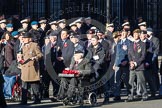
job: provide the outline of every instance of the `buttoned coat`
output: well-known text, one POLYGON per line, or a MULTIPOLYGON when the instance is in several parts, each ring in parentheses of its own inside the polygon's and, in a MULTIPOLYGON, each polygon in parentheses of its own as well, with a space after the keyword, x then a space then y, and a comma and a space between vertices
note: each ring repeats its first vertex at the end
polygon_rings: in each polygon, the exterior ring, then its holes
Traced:
POLYGON ((23 55, 22 53, 24 61, 28 60, 30 61, 27 62, 21 65, 21 79, 26 82, 39 81, 40 79, 39 63, 38 61, 42 56, 42 54, 39 47, 37 43, 31 42, 27 45, 24 45, 22 49, 23 55), (37 58, 33 60, 29 60, 31 58, 33 57, 37 58))

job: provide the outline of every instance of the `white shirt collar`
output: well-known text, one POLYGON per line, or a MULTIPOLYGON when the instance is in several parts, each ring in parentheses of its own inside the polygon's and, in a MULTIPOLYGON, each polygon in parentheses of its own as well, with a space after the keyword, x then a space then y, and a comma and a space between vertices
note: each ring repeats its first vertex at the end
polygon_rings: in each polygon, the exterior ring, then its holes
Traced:
POLYGON ((124 42, 126 41, 126 38, 125 38, 120 41, 124 42))
POLYGON ((138 40, 134 40, 135 43, 137 43, 141 40, 139 38, 138 40))
POLYGON ((142 40, 144 41, 140 40, 145 43, 146 43, 146 39, 142 40))

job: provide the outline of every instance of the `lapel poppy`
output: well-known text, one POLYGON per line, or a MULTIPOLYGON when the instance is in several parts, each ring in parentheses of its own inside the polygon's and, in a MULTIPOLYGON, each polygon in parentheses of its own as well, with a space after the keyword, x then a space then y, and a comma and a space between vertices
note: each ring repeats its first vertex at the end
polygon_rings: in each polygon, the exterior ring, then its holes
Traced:
POLYGON ((68 46, 66 41, 64 44, 64 47, 67 47, 68 46))

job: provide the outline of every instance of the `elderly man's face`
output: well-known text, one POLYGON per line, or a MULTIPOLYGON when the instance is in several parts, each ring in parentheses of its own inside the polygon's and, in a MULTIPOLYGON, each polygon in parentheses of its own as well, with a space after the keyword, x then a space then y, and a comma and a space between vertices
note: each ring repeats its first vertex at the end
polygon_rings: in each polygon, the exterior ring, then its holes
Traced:
POLYGON ((45 45, 47 45, 50 41, 50 39, 45 39, 45 45))
POLYGON ((70 39, 74 44, 78 42, 80 40, 78 38, 70 37, 70 39))
POLYGON ((61 34, 61 39, 64 40, 68 37, 68 35, 67 31, 62 31, 61 34))
POLYGON ((31 40, 31 38, 23 38, 23 43, 29 43, 31 40))
POLYGON ((55 42, 57 40, 57 36, 51 36, 49 37, 51 42, 55 42))
POLYGON ((74 60, 76 61, 80 60, 83 56, 83 54, 81 53, 76 53, 78 54, 74 54, 74 60))

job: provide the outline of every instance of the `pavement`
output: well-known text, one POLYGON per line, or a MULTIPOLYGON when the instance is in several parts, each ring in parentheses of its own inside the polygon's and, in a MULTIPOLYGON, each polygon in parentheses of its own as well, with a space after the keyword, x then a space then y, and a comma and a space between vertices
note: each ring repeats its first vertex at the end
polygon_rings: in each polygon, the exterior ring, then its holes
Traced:
POLYGON ((85 104, 82 106, 77 105, 69 106, 71 105, 65 106, 63 106, 62 102, 50 102, 52 101, 48 99, 44 100, 41 101, 41 104, 32 104, 32 101, 29 101, 27 105, 18 105, 18 102, 11 102, 7 103, 8 105, 8 107, 6 108, 94 108, 92 107, 97 108, 162 108, 162 99, 158 98, 154 99, 155 100, 151 100, 143 101, 137 100, 133 102, 125 102, 126 97, 122 97, 122 100, 119 102, 114 102, 111 97, 110 99, 110 103, 105 105, 102 104, 103 99, 102 98, 97 100, 97 105, 93 106, 89 105, 90 104, 85 104))

